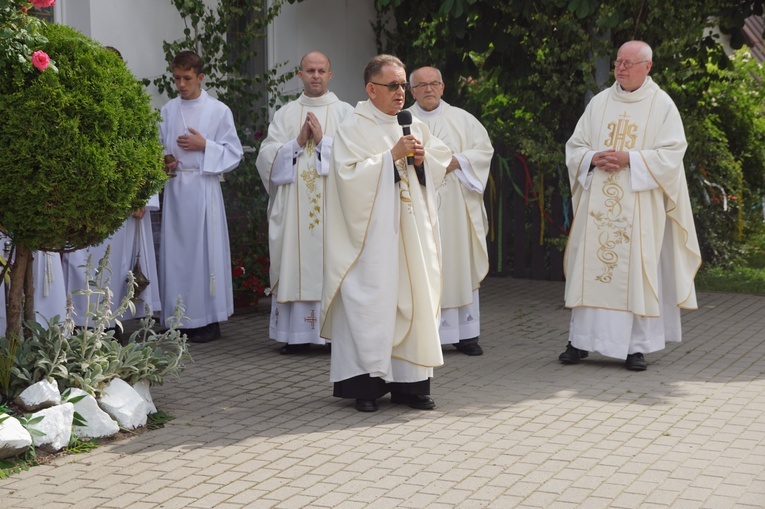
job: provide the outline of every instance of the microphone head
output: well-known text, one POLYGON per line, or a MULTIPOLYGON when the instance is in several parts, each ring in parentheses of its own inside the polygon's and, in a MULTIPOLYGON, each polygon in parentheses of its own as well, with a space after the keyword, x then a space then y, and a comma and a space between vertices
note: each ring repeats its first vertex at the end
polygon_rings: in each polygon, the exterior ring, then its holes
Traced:
POLYGON ((412 125, 412 115, 411 111, 407 110, 402 110, 397 113, 397 118, 398 124, 402 126, 407 125, 412 125))

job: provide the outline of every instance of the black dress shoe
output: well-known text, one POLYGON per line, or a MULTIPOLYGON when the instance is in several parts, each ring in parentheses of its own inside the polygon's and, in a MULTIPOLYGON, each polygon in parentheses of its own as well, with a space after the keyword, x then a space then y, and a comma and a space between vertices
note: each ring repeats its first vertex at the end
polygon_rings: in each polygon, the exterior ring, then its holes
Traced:
POLYGON ((308 343, 303 344, 286 344, 280 349, 280 353, 285 355, 294 354, 302 352, 309 350, 311 345, 308 343))
POLYGON ((629 354, 628 355, 625 362, 627 370, 636 371, 645 371, 648 365, 642 353, 638 352, 639 353, 629 354))
POLYGON ((559 357, 559 361, 565 364, 574 364, 579 363, 581 359, 587 358, 589 354, 586 350, 582 350, 574 347, 569 340, 566 349, 559 357))
POLYGON ((415 395, 405 394, 391 393, 391 403, 398 404, 406 404, 413 409, 424 410, 432 410, 436 408, 436 405, 433 399, 427 395, 415 395))
POLYGON ((469 356, 478 356, 483 354, 483 351, 481 347, 478 343, 476 338, 472 339, 466 340, 461 340, 455 344, 455 348, 459 351, 469 356))
POLYGON ((361 399, 356 399, 355 408, 357 411, 364 412, 374 412, 378 410, 378 406, 375 400, 361 399))
POLYGON ((219 339, 221 335, 219 323, 215 322, 202 327, 189 329, 179 329, 179 331, 186 334, 189 342, 196 343, 207 343, 219 339))

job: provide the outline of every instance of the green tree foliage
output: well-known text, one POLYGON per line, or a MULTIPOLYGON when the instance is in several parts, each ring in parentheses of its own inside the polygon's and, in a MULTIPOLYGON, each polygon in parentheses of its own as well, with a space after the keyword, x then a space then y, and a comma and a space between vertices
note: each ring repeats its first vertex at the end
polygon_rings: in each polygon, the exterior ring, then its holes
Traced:
POLYGON ((0 226, 12 237, 14 244, 28 249, 69 250, 85 247, 99 242, 118 229, 133 209, 143 206, 164 182, 156 114, 150 106, 150 99, 117 55, 72 29, 62 25, 49 24, 42 27, 41 34, 48 39, 42 48, 58 62, 59 72, 33 72, 25 74, 22 85, 15 83, 7 73, 0 85, 0 144, 3 153, 0 159, 0 226))
MULTIPOLYGON (((733 35, 733 46, 740 46, 739 30, 747 16, 762 13, 764 0, 686 0, 678 2, 617 0, 608 2, 592 0, 511 0, 503 3, 486 0, 424 0, 416 3, 399 0, 376 0, 379 16, 376 27, 379 49, 399 55, 411 70, 422 65, 434 65, 442 69, 446 84, 445 99, 471 110, 488 128, 500 156, 510 160, 517 151, 539 170, 535 184, 542 191, 542 181, 556 182, 563 197, 568 195, 568 181, 560 178, 564 157, 563 148, 590 97, 613 81, 609 63, 622 43, 632 39, 642 39, 654 47, 653 77, 675 100, 683 117, 689 144, 685 162, 705 261, 723 265, 734 260, 748 216, 756 217, 760 197, 765 193, 765 141, 762 124, 762 67, 742 55, 733 59, 726 56, 711 26, 733 35), (728 211, 723 211, 723 194, 703 180, 722 187, 728 197, 728 211)), ((549 205, 554 185, 543 188, 549 205)))

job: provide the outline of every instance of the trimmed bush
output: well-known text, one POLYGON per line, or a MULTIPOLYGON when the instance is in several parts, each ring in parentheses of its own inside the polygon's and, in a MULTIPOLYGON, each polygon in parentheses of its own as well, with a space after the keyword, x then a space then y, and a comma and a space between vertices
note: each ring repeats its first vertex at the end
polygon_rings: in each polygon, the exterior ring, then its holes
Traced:
POLYGON ((56 62, 59 73, 50 70, 26 73, 20 82, 18 73, 0 72, 0 144, 2 151, 0 167, 0 228, 11 236, 15 244, 33 250, 69 251, 98 243, 118 229, 133 209, 144 206, 148 198, 160 189, 165 180, 158 130, 159 114, 150 106, 150 99, 117 54, 67 26, 44 23, 40 33, 49 40, 42 49, 56 62))

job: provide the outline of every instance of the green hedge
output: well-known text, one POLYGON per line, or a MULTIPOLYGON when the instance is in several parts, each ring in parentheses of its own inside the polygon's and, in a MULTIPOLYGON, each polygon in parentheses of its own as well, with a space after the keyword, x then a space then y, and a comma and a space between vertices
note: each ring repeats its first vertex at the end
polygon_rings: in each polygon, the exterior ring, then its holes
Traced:
POLYGON ((163 169, 158 130, 159 114, 151 107, 149 98, 118 55, 67 26, 46 24, 41 32, 49 41, 42 49, 56 61, 59 73, 50 70, 26 74, 22 85, 9 73, 0 71, 0 145, 0 228, 11 235, 15 243, 30 249, 67 250, 82 248, 101 241, 120 227, 132 209, 143 206, 148 198, 160 189, 166 178, 163 169))

